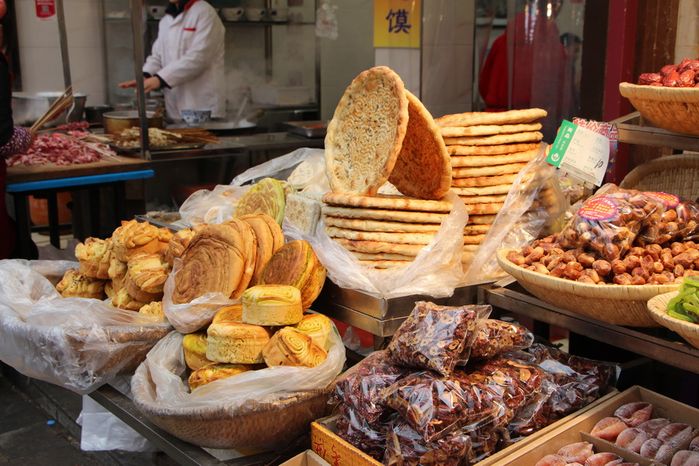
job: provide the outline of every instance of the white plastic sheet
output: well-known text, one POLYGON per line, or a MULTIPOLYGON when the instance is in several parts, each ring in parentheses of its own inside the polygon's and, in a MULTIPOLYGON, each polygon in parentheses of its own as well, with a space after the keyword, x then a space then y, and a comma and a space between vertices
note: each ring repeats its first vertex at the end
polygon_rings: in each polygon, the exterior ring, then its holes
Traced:
POLYGON ((135 312, 119 310, 99 300, 80 298, 62 298, 53 285, 68 268, 77 268, 77 263, 65 261, 41 261, 1 260, 0 265, 0 359, 25 375, 52 383, 79 393, 87 393, 107 382, 120 372, 140 362, 150 348, 169 331, 170 326, 135 312))
POLYGON ((145 438, 88 396, 84 395, 82 402, 82 410, 78 419, 81 429, 80 449, 84 451, 106 451, 117 450, 135 452, 148 452, 157 451, 156 447, 145 438))
POLYGON ((246 372, 234 377, 217 380, 202 386, 190 393, 183 379, 186 369, 182 348, 182 335, 176 332, 171 333, 157 344, 148 354, 145 361, 139 366, 132 380, 132 393, 136 402, 154 411, 166 411, 172 413, 184 413, 198 408, 223 406, 232 411, 250 402, 263 403, 276 400, 288 393, 325 389, 342 370, 345 362, 345 349, 336 328, 330 335, 330 347, 327 359, 321 364, 313 368, 284 366, 272 367, 246 372))
POLYGON ((313 235, 303 234, 290 223, 285 222, 284 227, 285 234, 293 239, 305 239, 311 244, 320 261, 326 268, 330 279, 340 287, 359 290, 385 298, 390 298, 411 295, 425 295, 435 297, 449 297, 464 278, 461 263, 463 240, 463 230, 468 218, 467 208, 456 194, 450 193, 447 199, 454 203, 452 210, 442 223, 434 239, 419 252, 414 261, 405 267, 385 270, 378 270, 362 266, 352 254, 327 235, 321 222, 313 235))

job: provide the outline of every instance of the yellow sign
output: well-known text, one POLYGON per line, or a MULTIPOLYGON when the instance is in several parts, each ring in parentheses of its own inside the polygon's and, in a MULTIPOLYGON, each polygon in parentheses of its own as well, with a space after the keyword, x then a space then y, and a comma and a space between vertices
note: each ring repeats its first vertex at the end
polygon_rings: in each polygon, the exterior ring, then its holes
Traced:
POLYGON ((421 24, 421 0, 374 0, 374 48, 420 48, 421 24))

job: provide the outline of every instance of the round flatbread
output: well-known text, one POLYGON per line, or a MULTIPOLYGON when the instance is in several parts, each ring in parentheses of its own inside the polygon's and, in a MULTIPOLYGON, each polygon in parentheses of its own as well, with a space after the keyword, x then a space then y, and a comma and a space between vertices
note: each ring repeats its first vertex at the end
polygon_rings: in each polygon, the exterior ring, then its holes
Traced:
POLYGON ((330 206, 323 205, 322 210, 324 218, 331 217, 388 221, 392 221, 410 223, 427 223, 439 225, 447 215, 446 213, 439 213, 419 212, 377 209, 372 209, 330 206))
POLYGON ((453 191, 457 193, 460 197, 475 196, 485 196, 507 194, 511 188, 512 185, 500 185, 496 186, 483 187, 463 188, 452 188, 453 191))
POLYGON ((414 260, 414 256, 397 254, 383 253, 365 253, 361 252, 351 251, 354 257, 355 257, 359 260, 389 260, 410 261, 414 260))
POLYGON ((485 224, 477 225, 473 224, 475 225, 467 225, 464 229, 464 234, 466 235, 483 234, 488 232, 492 226, 491 224, 485 224))
POLYGON ((456 178, 452 180, 452 186, 457 187, 475 187, 492 186, 506 184, 510 184, 514 182, 518 174, 508 174, 506 175, 486 176, 480 177, 456 178))
POLYGON ((323 202, 330 205, 348 207, 374 208, 392 210, 435 212, 442 212, 447 213, 451 211, 452 204, 447 201, 423 200, 399 196, 387 195, 366 196, 360 195, 333 193, 326 193, 323 197, 323 202))
POLYGON ((528 162, 536 158, 538 154, 538 150, 532 150, 530 151, 501 155, 479 156, 451 156, 452 164, 452 175, 458 168, 471 167, 482 167, 507 164, 516 163, 528 162))
POLYGON ((360 241, 379 241, 393 243, 425 245, 432 241, 435 235, 434 233, 404 233, 382 232, 372 232, 351 230, 335 227, 326 226, 325 230, 328 235, 333 238, 341 238, 360 241))
POLYGON ((382 270, 408 266, 412 261, 383 260, 358 260, 363 266, 382 270))
POLYGON ((333 117, 328 126, 325 142, 325 153, 326 169, 331 189, 335 192, 365 194, 375 194, 386 181, 393 170, 405 136, 408 124, 408 103, 403 82, 397 74, 388 67, 380 66, 371 68, 359 74, 346 89, 337 106, 333 117))
POLYGON ((505 125, 485 125, 462 127, 441 127, 441 133, 443 137, 485 136, 501 134, 508 134, 524 132, 537 131, 541 130, 542 126, 540 123, 531 123, 527 124, 505 125))
POLYGON ((475 235, 465 235, 464 238, 464 244, 467 245, 478 245, 482 243, 486 236, 485 234, 477 234, 475 235))
MULTIPOLYGON (((453 145, 447 145, 447 151, 451 156, 458 155, 504 155, 535 150, 539 148, 539 143, 518 143, 510 144, 486 146, 453 145)), ((454 159, 452 157, 452 164, 454 159)))
POLYGON ((405 244, 393 243, 378 241, 364 241, 350 240, 342 238, 334 238, 335 241, 347 249, 351 251, 369 253, 383 253, 416 256, 426 245, 405 244))
POLYGON ((466 205, 469 213, 469 216, 473 215, 492 214, 497 214, 501 210, 505 203, 489 203, 487 204, 472 204, 466 205))
POLYGON ((470 215, 469 217, 467 226, 470 225, 491 225, 495 222, 496 215, 470 215))
POLYGON ((529 123, 546 117, 547 113, 544 109, 537 108, 513 110, 502 112, 471 112, 456 114, 446 115, 436 119, 438 126, 464 126, 487 125, 497 125, 512 124, 529 123))
POLYGON ((409 116, 407 131, 398 158, 388 180, 400 191, 407 196, 423 199, 440 199, 444 197, 449 189, 451 181, 451 168, 450 159, 438 126, 434 122, 432 116, 416 96, 406 90, 409 116))
POLYGON ((426 224, 370 220, 358 219, 349 219, 333 217, 325 217, 324 222, 326 226, 330 226, 354 230, 367 231, 387 232, 408 233, 430 233, 435 234, 439 228, 439 224, 426 224))
POLYGON ((512 164, 478 167, 467 167, 454 169, 454 178, 469 178, 473 177, 496 176, 508 174, 518 174, 528 163, 512 163, 512 164))
POLYGON ((490 145, 497 145, 513 143, 534 142, 540 142, 543 138, 543 133, 536 131, 531 132, 525 132, 510 134, 502 134, 491 136, 457 137, 452 138, 448 136, 444 138, 445 144, 450 145, 473 145, 477 146, 490 145))
POLYGON ((460 196, 463 202, 468 205, 490 203, 501 203, 505 201, 507 194, 501 194, 497 195, 489 195, 467 196, 460 196))

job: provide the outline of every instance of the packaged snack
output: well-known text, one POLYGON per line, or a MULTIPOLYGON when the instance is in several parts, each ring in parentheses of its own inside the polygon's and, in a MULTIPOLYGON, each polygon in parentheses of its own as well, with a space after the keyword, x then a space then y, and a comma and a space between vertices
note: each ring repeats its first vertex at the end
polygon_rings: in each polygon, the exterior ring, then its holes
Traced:
POLYGON ((491 306, 469 305, 457 307, 441 306, 428 302, 416 302, 412 313, 396 332, 388 348, 391 361, 398 365, 420 369, 432 370, 446 376, 450 374, 458 362, 467 357, 478 327, 478 320, 486 318, 491 310, 491 306))
POLYGON ((403 422, 398 422, 388 431, 384 460, 384 464, 391 465, 418 466, 457 466, 463 464, 468 464, 471 457, 471 438, 466 434, 457 430, 431 442, 425 442, 421 435, 416 432, 411 426, 403 422))
POLYGON ((687 241, 696 239, 699 235, 699 207, 695 202, 682 201, 675 195, 662 192, 646 192, 644 194, 661 203, 664 207, 664 211, 658 215, 653 216, 644 226, 637 237, 636 242, 642 246, 653 244, 664 246, 676 240, 687 241))
POLYGON ((485 359, 494 357, 503 352, 528 348, 534 342, 534 335, 524 327, 520 325, 495 319, 485 319, 481 323, 476 334, 474 341, 471 347, 470 357, 476 359, 485 359))
POLYGON ((387 435, 391 425, 398 416, 387 416, 385 420, 378 420, 371 425, 354 410, 344 405, 340 405, 340 415, 336 423, 338 435, 364 452, 378 460, 382 460, 387 440, 387 435))

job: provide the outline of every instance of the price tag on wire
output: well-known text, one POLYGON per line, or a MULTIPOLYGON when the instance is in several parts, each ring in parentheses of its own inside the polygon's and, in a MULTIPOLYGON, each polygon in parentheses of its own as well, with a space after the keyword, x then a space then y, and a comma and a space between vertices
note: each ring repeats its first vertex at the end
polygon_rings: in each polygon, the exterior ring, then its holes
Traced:
POLYGON ((608 138, 598 133, 563 119, 555 140, 550 149, 546 160, 550 164, 585 182, 601 187, 609 160, 610 150, 610 143, 608 138))

